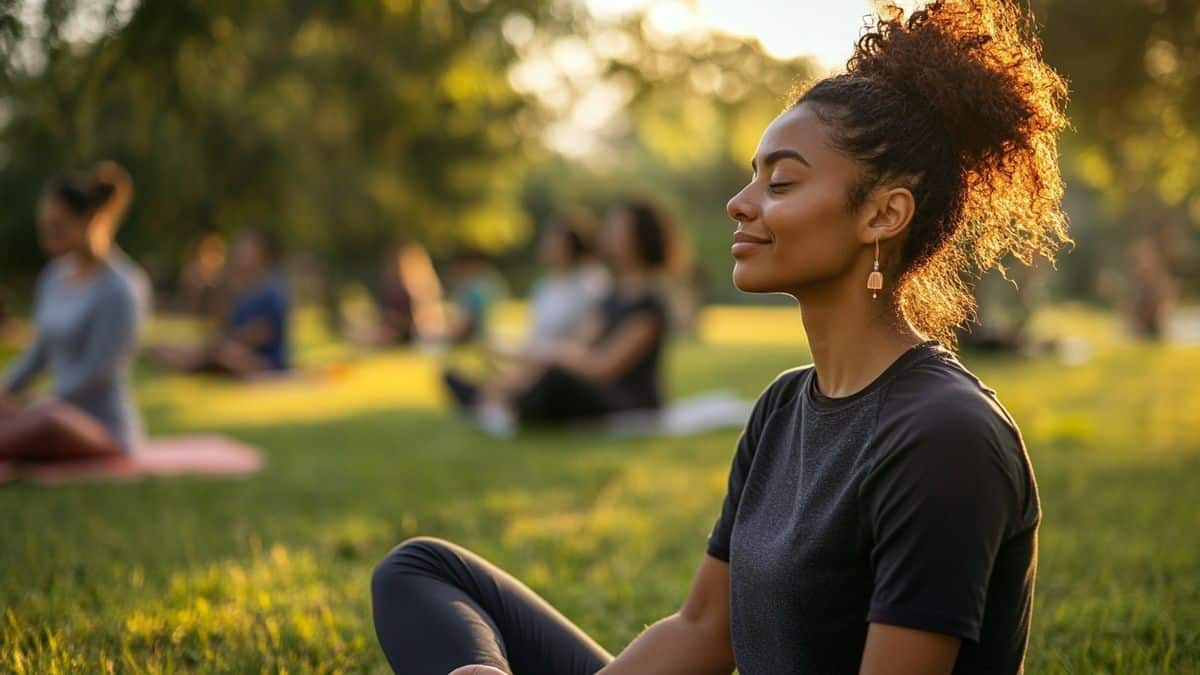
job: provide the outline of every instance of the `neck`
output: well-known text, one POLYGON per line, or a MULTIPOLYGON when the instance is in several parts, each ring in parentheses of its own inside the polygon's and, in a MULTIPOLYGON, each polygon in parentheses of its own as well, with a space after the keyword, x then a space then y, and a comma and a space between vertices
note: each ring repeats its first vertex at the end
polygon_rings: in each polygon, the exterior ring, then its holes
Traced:
POLYGON ((798 301, 815 368, 821 393, 831 397, 849 396, 864 388, 874 380, 905 351, 926 339, 902 317, 895 303, 892 289, 885 288, 875 300, 865 286, 867 274, 863 272, 817 287, 807 288, 792 294, 798 301))
POLYGON ((69 258, 72 263, 73 271, 72 276, 79 279, 89 276, 100 267, 104 259, 89 247, 84 247, 71 253, 69 258))

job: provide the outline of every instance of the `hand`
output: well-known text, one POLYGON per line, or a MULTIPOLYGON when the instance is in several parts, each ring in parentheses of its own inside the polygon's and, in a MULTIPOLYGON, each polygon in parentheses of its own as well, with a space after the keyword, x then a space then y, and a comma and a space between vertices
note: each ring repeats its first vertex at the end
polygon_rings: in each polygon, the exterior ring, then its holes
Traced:
POLYGON ((456 669, 447 675, 509 675, 505 671, 486 665, 468 665, 456 669))

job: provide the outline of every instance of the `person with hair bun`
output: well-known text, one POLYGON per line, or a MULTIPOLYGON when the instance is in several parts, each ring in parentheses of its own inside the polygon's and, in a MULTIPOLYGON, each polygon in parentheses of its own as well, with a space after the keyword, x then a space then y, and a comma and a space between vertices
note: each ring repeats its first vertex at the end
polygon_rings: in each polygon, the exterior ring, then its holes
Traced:
POLYGON ((37 222, 40 241, 51 261, 38 279, 34 319, 36 335, 33 343, 8 369, 0 394, 0 462, 53 460, 110 455, 133 451, 142 440, 142 423, 130 390, 129 369, 135 353, 138 334, 149 307, 149 285, 143 272, 113 245, 113 238, 131 198, 132 182, 126 172, 113 162, 101 163, 90 174, 64 176, 50 181, 42 191, 37 222), (27 406, 15 398, 47 367, 54 380, 53 397, 27 406))
POLYGON ((457 589, 464 599, 453 612, 428 613, 406 633, 378 631, 394 668, 401 673, 711 674, 839 674, 882 675, 1013 674, 1022 672, 1032 613, 1040 507, 1034 474, 1018 427, 995 394, 955 357, 952 329, 973 313, 968 279, 1010 254, 1026 262, 1069 242, 1054 140, 1064 126, 1065 84, 1042 60, 1031 15, 1009 0, 945 0, 906 15, 892 7, 863 34, 845 71, 804 88, 764 132, 752 162, 753 178, 727 205, 733 221, 733 282, 745 292, 788 294, 797 300, 814 363, 779 374, 758 399, 732 458, 724 504, 707 540, 692 587, 678 611, 646 628, 615 660, 523 585, 456 545, 426 536, 405 543, 375 571, 376 623, 380 627, 379 599, 407 602, 415 616, 431 606, 438 583, 457 589))

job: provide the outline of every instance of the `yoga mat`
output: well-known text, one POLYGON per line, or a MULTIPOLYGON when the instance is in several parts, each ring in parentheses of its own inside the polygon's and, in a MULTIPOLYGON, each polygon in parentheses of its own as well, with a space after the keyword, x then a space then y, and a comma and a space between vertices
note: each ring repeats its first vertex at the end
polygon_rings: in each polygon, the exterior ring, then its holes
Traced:
POLYGON ((701 393, 672 401, 661 410, 651 411, 637 410, 608 415, 599 426, 611 436, 685 436, 703 433, 714 430, 744 427, 754 403, 728 390, 719 390, 701 393))
POLYGON ((196 475, 219 476, 243 476, 255 473, 264 466, 264 459, 258 450, 227 437, 216 435, 202 435, 151 440, 133 453, 115 457, 36 463, 27 462, 0 464, 0 482, 17 479, 48 486, 79 482, 135 480, 149 476, 173 476, 196 475))

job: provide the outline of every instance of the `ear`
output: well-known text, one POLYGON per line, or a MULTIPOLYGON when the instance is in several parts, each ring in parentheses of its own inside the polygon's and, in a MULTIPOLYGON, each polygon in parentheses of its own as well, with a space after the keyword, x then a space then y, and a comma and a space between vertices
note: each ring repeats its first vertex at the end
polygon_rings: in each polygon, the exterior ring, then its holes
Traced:
POLYGON ((877 240, 883 242, 902 235, 910 223, 915 211, 915 200, 910 190, 905 186, 880 187, 869 196, 862 213, 860 224, 860 238, 864 244, 872 244, 877 240))

